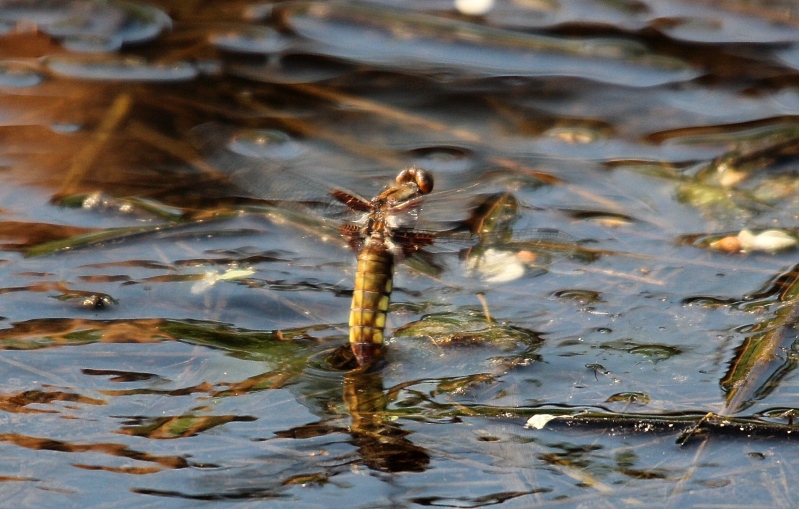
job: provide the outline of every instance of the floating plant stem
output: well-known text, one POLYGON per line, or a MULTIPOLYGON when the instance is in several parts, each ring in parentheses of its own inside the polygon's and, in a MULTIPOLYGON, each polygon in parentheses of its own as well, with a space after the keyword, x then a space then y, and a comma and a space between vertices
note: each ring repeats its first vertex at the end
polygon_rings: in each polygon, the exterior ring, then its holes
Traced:
POLYGON ((53 254, 62 251, 72 250, 109 242, 115 242, 127 240, 144 235, 186 228, 206 220, 189 223, 153 224, 142 226, 112 228, 98 231, 54 241, 47 242, 31 247, 25 251, 26 257, 35 257, 53 254))
POLYGON ((128 93, 124 93, 117 96, 89 142, 82 148, 73 161, 61 185, 58 195, 62 196, 76 193, 101 151, 105 147, 113 133, 128 114, 133 103, 132 96, 128 93))
POLYGON ((778 300, 780 306, 771 317, 756 324, 751 328, 752 334, 746 337, 743 343, 739 346, 727 372, 719 383, 726 394, 725 416, 735 414, 751 406, 755 400, 763 398, 776 388, 781 379, 796 368, 797 361, 790 353, 786 356, 780 352, 790 352, 796 339, 793 328, 799 315, 799 270, 795 266, 782 282, 778 300))

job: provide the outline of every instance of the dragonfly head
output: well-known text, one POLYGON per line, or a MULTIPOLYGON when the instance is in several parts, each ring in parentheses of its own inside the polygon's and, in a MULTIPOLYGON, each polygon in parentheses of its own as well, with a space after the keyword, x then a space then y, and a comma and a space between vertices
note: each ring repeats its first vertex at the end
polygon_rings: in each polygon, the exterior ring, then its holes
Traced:
POLYGON ((416 185, 420 194, 428 194, 433 191, 434 181, 432 174, 425 170, 417 166, 415 166, 402 170, 396 177, 396 183, 400 186, 411 183, 416 185))

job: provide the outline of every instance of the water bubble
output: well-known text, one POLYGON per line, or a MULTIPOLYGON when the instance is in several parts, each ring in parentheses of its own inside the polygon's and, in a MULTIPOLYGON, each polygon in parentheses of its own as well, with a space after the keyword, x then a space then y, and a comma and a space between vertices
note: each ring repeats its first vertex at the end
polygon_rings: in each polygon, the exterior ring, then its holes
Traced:
POLYGON ((231 151, 248 157, 271 159, 292 159, 302 154, 306 150, 301 145, 292 139, 290 135, 282 131, 271 129, 261 129, 257 130, 238 131, 227 146, 231 151))

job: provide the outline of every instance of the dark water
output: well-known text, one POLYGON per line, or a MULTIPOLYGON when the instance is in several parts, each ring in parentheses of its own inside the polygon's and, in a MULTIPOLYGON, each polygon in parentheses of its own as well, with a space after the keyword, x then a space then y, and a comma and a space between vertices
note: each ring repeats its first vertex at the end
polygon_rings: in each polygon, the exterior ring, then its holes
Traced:
POLYGON ((15 507, 176 507, 206 505, 321 507, 638 507, 791 506, 796 496, 796 346, 799 114, 799 11, 793 3, 726 1, 501 1, 483 17, 462 15, 445 1, 257 3, 164 1, 147 3, 0 1, 0 247, 0 449, 0 494, 15 507), (368 372, 342 366, 355 261, 324 198, 326 183, 371 197, 403 167, 424 166, 436 176, 436 190, 419 211, 419 226, 440 233, 482 224, 484 232, 465 243, 442 235, 425 260, 398 268, 385 361, 368 372), (538 429, 528 419, 559 415, 538 429))

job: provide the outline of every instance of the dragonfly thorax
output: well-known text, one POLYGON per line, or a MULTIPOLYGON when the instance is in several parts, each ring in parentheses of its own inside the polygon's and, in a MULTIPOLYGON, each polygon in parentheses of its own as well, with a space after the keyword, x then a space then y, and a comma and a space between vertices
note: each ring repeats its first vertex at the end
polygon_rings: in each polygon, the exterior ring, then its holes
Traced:
POLYGON ((361 228, 361 235, 365 242, 373 244, 390 242, 394 226, 391 214, 382 208, 378 208, 367 214, 361 228))

